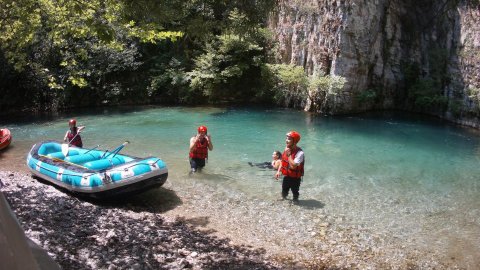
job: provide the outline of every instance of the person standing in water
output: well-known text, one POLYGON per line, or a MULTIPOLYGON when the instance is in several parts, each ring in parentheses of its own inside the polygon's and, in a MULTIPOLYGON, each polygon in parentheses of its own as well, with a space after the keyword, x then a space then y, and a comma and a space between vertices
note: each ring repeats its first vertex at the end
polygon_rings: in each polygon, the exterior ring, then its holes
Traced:
POLYGON ((208 151, 213 150, 213 146, 210 135, 207 135, 207 127, 202 125, 198 127, 197 131, 198 131, 197 135, 191 138, 190 140, 189 161, 190 159, 191 172, 195 172, 205 166, 205 162, 208 157, 208 151))
POLYGON ((83 143, 81 138, 80 133, 85 127, 85 126, 76 127, 76 120, 74 119, 70 119, 69 122, 69 129, 66 133, 64 137, 64 141, 72 145, 79 147, 83 147, 83 143))
POLYGON ((286 199, 291 188, 293 197, 293 203, 298 203, 299 195, 299 191, 302 178, 304 174, 304 151, 296 145, 300 140, 300 134, 295 131, 291 131, 286 134, 286 147, 282 155, 281 165, 275 174, 275 178, 278 179, 282 173, 283 175, 282 188, 282 192, 281 194, 283 199, 286 199))

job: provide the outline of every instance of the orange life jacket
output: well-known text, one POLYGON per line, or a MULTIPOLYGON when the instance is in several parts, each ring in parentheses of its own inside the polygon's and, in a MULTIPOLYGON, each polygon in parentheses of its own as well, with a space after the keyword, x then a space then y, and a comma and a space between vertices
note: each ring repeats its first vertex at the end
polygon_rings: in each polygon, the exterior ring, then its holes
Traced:
POLYGON ((196 158, 203 159, 208 158, 208 143, 207 139, 202 139, 204 140, 197 140, 195 147, 189 154, 190 158, 196 158))
MULTIPOLYGON (((302 161, 302 163, 298 165, 295 169, 291 168, 290 169, 290 165, 288 161, 288 155, 287 157, 285 150, 282 155, 282 159, 281 170, 282 174, 293 178, 301 178, 304 174, 304 164, 305 160, 302 161)), ((297 146, 295 150, 291 152, 292 159, 295 159, 295 155, 296 155, 298 151, 304 151, 300 148, 298 147, 297 146)))

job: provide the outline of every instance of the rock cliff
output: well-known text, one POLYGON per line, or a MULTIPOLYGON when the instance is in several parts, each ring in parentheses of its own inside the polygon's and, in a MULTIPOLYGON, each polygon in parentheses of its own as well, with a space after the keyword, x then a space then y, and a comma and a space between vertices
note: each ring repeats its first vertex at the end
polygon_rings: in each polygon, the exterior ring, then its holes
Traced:
POLYGON ((343 0, 279 0, 278 6, 269 21, 269 26, 275 34, 278 45, 278 62, 303 66, 308 75, 320 72, 345 77, 347 81, 342 92, 335 97, 335 104, 329 112, 334 114, 364 111, 374 109, 398 109, 423 112, 435 115, 468 125, 480 127, 480 3, 476 0, 426 0, 422 1, 408 0, 365 0, 361 1, 343 0))

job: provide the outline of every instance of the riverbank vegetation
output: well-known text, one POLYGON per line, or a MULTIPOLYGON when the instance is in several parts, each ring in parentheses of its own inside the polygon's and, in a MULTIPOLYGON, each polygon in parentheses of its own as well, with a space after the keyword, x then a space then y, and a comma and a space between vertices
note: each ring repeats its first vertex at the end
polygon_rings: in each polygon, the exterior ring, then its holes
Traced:
POLYGON ((40 112, 53 112, 79 107, 134 104, 164 104, 187 105, 210 104, 273 104, 281 106, 304 108, 308 96, 321 91, 326 98, 325 90, 312 89, 320 77, 325 81, 331 77, 306 75, 302 67, 275 63, 275 41, 266 26, 266 19, 275 7, 275 0, 259 1, 254 0, 218 1, 189 0, 177 1, 163 1, 95 0, 91 1, 77 0, 29 0, 13 1, 9 0, 1 2, 0 39, 0 87, 3 94, 0 100, 3 115, 17 111, 40 112))

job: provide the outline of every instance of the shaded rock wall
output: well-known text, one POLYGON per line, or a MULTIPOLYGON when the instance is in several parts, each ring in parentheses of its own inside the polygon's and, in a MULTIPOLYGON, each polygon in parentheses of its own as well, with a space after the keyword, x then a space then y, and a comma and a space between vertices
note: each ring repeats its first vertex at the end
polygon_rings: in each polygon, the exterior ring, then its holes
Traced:
POLYGON ((343 76, 348 80, 341 94, 336 97, 333 113, 357 112, 372 109, 403 109, 426 112, 471 125, 476 125, 479 108, 478 102, 469 98, 468 87, 480 88, 479 74, 480 68, 480 7, 472 1, 460 1, 368 0, 359 1, 337 0, 279 0, 277 9, 270 19, 269 26, 274 31, 278 44, 278 62, 303 66, 308 74, 313 74, 321 71, 327 74, 343 76), (406 80, 407 67, 417 67, 422 78, 435 77, 440 80, 439 94, 448 99, 447 105, 441 108, 420 108, 413 103, 408 92, 410 82, 406 80), (359 102, 358 96, 367 91, 375 93, 375 99, 359 102))
POLYGON ((457 95, 461 102, 464 111, 460 116, 452 115, 451 110, 447 112, 446 117, 451 120, 459 123, 480 128, 480 106, 479 101, 480 97, 480 93, 471 93, 470 89, 475 89, 480 90, 480 4, 477 4, 475 8, 464 4, 459 9, 459 19, 453 30, 457 33, 458 38, 454 40, 456 52, 453 56, 450 65, 450 71, 452 75, 452 85, 447 88, 447 95, 450 97, 457 95))

